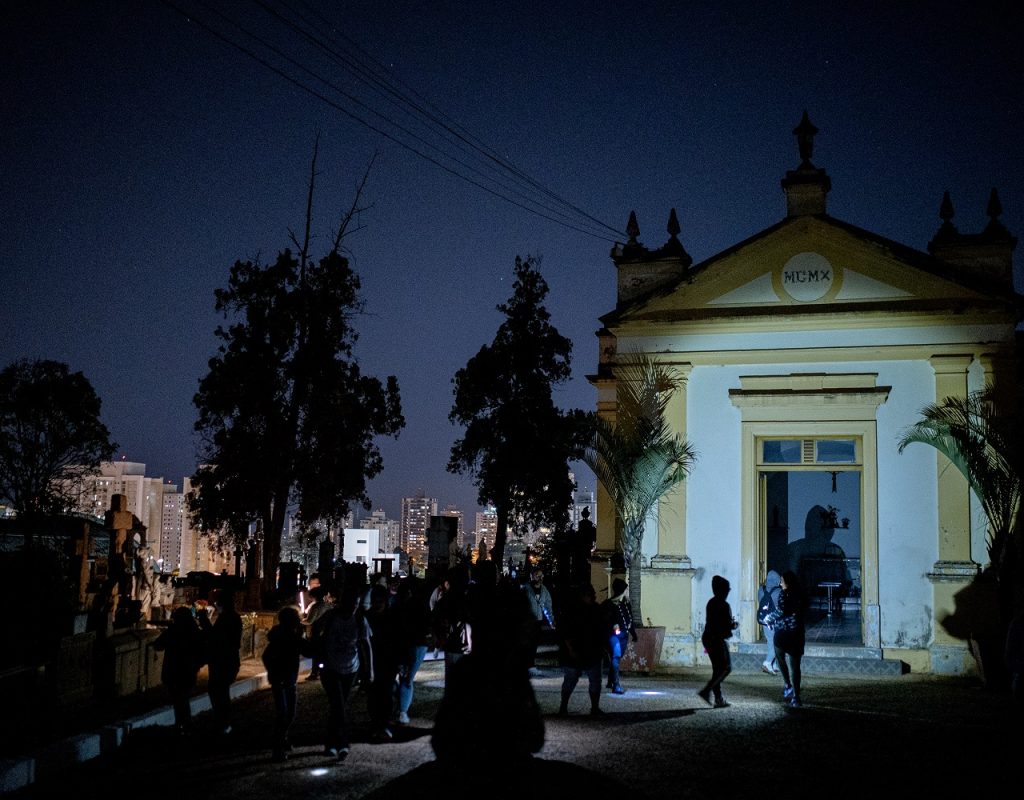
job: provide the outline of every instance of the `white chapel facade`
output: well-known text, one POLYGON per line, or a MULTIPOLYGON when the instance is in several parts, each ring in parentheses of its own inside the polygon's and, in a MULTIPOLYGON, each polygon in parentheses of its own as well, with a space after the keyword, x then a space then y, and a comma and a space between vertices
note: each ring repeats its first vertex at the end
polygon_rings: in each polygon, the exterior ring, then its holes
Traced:
MULTIPOLYGON (((614 421, 616 354, 643 352, 671 365, 686 379, 669 407, 673 426, 693 444, 699 457, 689 478, 660 501, 645 530, 642 576, 644 622, 667 628, 660 662, 666 666, 706 663, 700 639, 713 574, 723 575, 733 585, 729 600, 741 624, 733 646, 741 652, 764 649, 755 615, 758 588, 768 570, 794 569, 817 604, 847 621, 843 639, 818 647, 809 641, 808 654, 903 661, 912 671, 962 675, 974 668, 966 643, 948 635, 940 622, 954 611, 954 597, 986 562, 985 517, 962 476, 931 447, 916 444, 898 452, 897 441, 926 404, 1015 381, 1017 328, 1023 306, 1012 285, 1012 253, 1017 240, 999 223, 999 199, 993 189, 987 229, 977 235, 957 232, 948 195, 941 205, 942 224, 925 253, 828 216, 826 205, 831 179, 811 162, 815 129, 806 116, 795 130, 802 162, 782 180, 787 213, 779 223, 696 265, 682 245, 674 209, 669 216, 669 242, 655 250, 640 245, 635 217, 630 215, 629 241, 611 250, 618 280, 617 307, 601 318, 598 371, 589 378, 598 391, 598 413, 614 421)), ((616 550, 614 511, 604 490, 598 489, 598 555, 606 558, 616 550)))

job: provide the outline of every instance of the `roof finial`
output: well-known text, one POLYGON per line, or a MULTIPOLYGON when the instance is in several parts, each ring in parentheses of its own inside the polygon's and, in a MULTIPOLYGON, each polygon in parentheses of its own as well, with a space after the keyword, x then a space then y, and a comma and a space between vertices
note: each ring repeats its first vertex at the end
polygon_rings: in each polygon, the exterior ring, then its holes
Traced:
POLYGON ((678 221, 675 208, 671 208, 670 214, 667 226, 667 231, 671 238, 675 239, 682 230, 678 221))
POLYGON ((996 188, 992 187, 986 213, 994 223, 1002 213, 1003 209, 996 188))
POLYGON ((626 231, 629 236, 628 245, 637 245, 638 243, 637 237, 639 236, 640 231, 636 217, 635 211, 631 211, 627 225, 626 231))
POLYGON ((949 191, 945 189, 940 207, 939 217, 943 221, 943 225, 952 225, 952 220, 954 216, 954 210, 949 191))
POLYGON ((806 110, 804 110, 802 118, 798 126, 794 128, 793 132, 797 137, 799 152, 802 162, 801 167, 808 167, 813 166, 810 159, 813 153, 813 140, 818 130, 810 121, 806 110))
POLYGON ((999 239, 1013 239, 1014 243, 1016 242, 1002 223, 999 218, 1003 211, 1002 205, 997 191, 994 187, 991 191, 986 212, 990 220, 984 231, 990 238, 999 239))

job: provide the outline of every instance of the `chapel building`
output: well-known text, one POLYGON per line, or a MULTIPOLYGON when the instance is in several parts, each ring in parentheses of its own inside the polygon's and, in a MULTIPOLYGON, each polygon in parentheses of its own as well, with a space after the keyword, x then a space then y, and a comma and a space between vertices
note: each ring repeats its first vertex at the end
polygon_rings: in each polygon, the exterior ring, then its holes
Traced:
MULTIPOLYGON (((992 385, 1011 396, 1017 378, 1017 329, 1024 305, 1014 289, 1012 255, 1017 241, 1000 222, 1001 206, 993 189, 985 231, 968 235, 955 229, 949 193, 941 200, 939 229, 923 252, 834 218, 826 212, 831 178, 811 162, 815 129, 806 114, 795 130, 801 162, 782 179, 787 214, 780 222, 695 265, 681 242, 675 210, 670 211, 667 243, 654 250, 641 245, 635 214, 630 216, 627 241, 610 252, 617 274, 617 307, 600 319, 598 371, 589 380, 598 390, 598 414, 614 422, 616 406, 616 360, 619 354, 641 352, 673 366, 686 380, 669 405, 672 425, 695 446, 699 458, 687 479, 660 501, 644 535, 642 581, 644 623, 665 628, 661 666, 707 664, 700 638, 713 574, 731 581, 730 605, 740 621, 733 648, 759 661, 765 646, 755 616, 759 588, 768 570, 795 570, 813 602, 807 656, 863 659, 864 673, 893 662, 916 673, 967 674, 976 669, 966 641, 951 636, 941 622, 955 611, 954 595, 972 581, 987 560, 985 515, 962 475, 937 450, 920 443, 898 450, 898 441, 926 405, 992 385)), ((607 580, 601 568, 616 551, 615 512, 604 489, 599 489, 595 586, 607 580)))

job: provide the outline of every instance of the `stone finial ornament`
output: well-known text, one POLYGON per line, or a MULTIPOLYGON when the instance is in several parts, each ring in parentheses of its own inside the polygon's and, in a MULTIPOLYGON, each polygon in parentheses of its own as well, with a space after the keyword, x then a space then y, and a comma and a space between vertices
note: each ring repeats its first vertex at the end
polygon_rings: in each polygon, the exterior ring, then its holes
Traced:
POLYGON ((629 217, 626 229, 626 231, 629 236, 628 245, 637 245, 640 232, 639 226, 636 217, 635 211, 631 211, 629 217))
POLYGON ((677 216, 676 211, 673 207, 670 212, 668 223, 666 229, 671 238, 675 239, 681 231, 681 228, 677 216))
POLYGON ((813 152, 814 137, 819 131, 810 121, 806 110, 804 110, 802 118, 799 124, 793 130, 794 135, 797 137, 799 152, 802 162, 801 167, 807 167, 812 166, 811 159, 813 152))

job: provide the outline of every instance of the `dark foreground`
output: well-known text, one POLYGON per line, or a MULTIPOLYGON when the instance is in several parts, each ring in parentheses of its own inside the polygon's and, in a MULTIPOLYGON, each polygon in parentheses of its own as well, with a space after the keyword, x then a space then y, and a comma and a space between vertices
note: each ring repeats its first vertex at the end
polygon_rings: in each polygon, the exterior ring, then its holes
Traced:
MULTIPOLYGON (((972 680, 908 675, 885 679, 813 677, 805 682, 803 709, 783 706, 780 678, 764 675, 732 675, 724 685, 731 708, 710 709, 694 694, 708 676, 705 669, 669 676, 629 678, 625 696, 603 695, 604 717, 590 718, 584 684, 576 688, 569 718, 556 717, 561 673, 547 668, 532 680, 544 718, 546 737, 540 758, 567 762, 619 780, 630 788, 629 798, 748 798, 785 793, 800 798, 974 797, 1018 784, 1023 742, 1020 719, 1014 719, 1007 698, 987 693, 972 680)), ((215 736, 207 715, 199 716, 194 737, 178 741, 167 727, 134 731, 116 752, 38 779, 35 785, 7 796, 22 797, 231 799, 361 798, 434 757, 430 744, 432 721, 443 692, 443 664, 428 661, 420 672, 410 726, 394 727, 395 739, 385 744, 367 743, 365 696, 357 695, 352 704, 357 736, 350 756, 341 764, 321 754, 326 706, 319 683, 299 682, 299 716, 291 736, 296 749, 286 763, 271 761, 269 743, 273 712, 270 694, 265 690, 235 700, 234 732, 225 737, 215 736)), ((441 790, 445 797, 507 797, 506 764, 493 764, 491 783, 454 783, 441 790)), ((583 791, 538 786, 534 798, 554 795, 573 800, 583 791)), ((437 786, 424 788, 424 795, 436 796, 437 786)))

